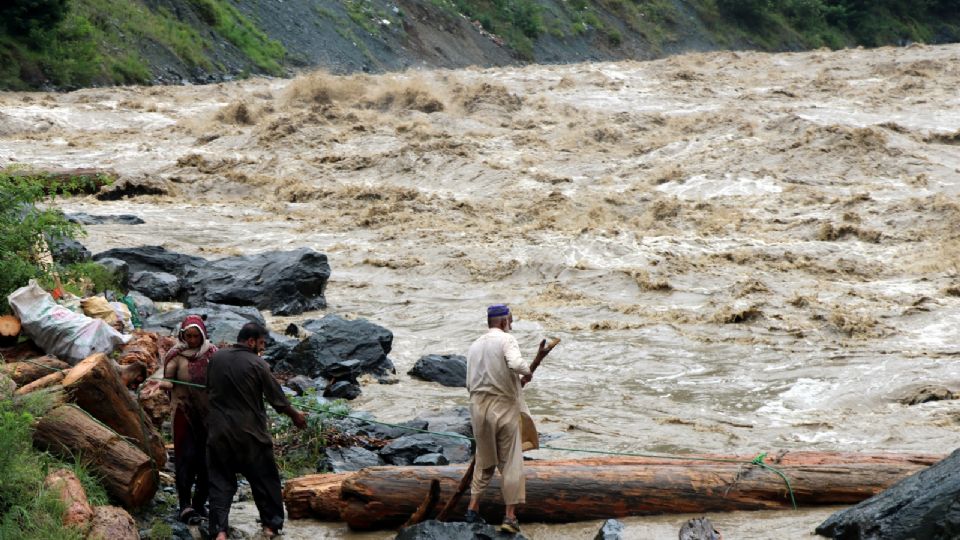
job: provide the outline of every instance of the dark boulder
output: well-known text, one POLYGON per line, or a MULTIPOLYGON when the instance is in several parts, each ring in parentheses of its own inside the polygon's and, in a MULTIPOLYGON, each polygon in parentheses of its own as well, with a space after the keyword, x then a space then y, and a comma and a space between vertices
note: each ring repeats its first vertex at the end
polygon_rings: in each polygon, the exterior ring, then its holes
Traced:
POLYGON ((130 290, 127 294, 134 302, 136 309, 141 321, 144 321, 157 313, 157 309, 153 300, 139 292, 130 290))
POLYGON ((441 522, 434 520, 428 520, 403 529, 396 535, 395 540, 527 540, 523 533, 513 534, 503 532, 496 526, 488 524, 470 524, 463 522, 441 522))
POLYGON ((385 464, 375 452, 362 447, 341 447, 339 448, 325 448, 316 468, 320 472, 332 472, 337 473, 351 471, 357 471, 367 467, 379 466, 385 464))
POLYGON ((429 430, 439 432, 452 432, 469 437, 473 435, 470 411, 467 407, 460 406, 445 410, 423 413, 417 416, 415 420, 427 422, 429 430))
POLYGON ((307 377, 299 375, 288 380, 284 385, 294 391, 297 396, 302 396, 312 391, 316 391, 317 385, 315 381, 307 377))
POLYGON ((159 246, 143 246, 135 248, 115 248, 96 254, 93 259, 98 260, 105 258, 114 258, 126 261, 132 273, 144 271, 153 272, 162 272, 182 276, 185 270, 192 266, 204 266, 207 261, 200 257, 191 256, 169 251, 159 246))
POLYGON ((622 540, 623 538, 624 527, 623 523, 615 519, 609 519, 604 522, 601 528, 595 536, 593 540, 622 540))
POLYGON ((286 356, 283 367, 294 373, 302 374, 312 377, 344 378, 349 379, 367 373, 379 377, 385 377, 395 372, 392 361, 386 356, 391 351, 393 335, 389 330, 364 320, 347 320, 335 315, 327 315, 323 319, 307 321, 302 327, 314 333, 301 342, 286 356))
POLYGON ((265 324, 263 317, 256 309, 247 307, 215 305, 211 304, 203 307, 186 308, 162 313, 150 317, 144 321, 144 330, 167 334, 174 334, 185 317, 191 315, 206 316, 205 323, 211 341, 215 344, 234 344, 240 329, 248 322, 256 322, 262 325, 265 324))
POLYGON ((362 435, 381 440, 392 440, 403 436, 421 432, 427 429, 428 425, 426 421, 412 420, 396 424, 396 426, 380 424, 368 422, 358 427, 357 432, 362 435))
POLYGON ((416 434, 414 435, 406 435, 392 441, 381 449, 379 453, 384 461, 392 465, 404 466, 412 464, 418 457, 429 454, 442 453, 443 447, 432 434, 416 434))
POLYGON ((432 354, 421 357, 407 374, 417 378, 450 387, 466 387, 466 358, 461 355, 436 355, 432 354))
MULTIPOLYGON (((299 343, 298 339, 293 339, 270 331, 267 341, 265 350, 262 357, 272 368, 276 367, 278 363, 282 362, 286 357, 299 343)), ((253 308, 244 308, 248 310, 253 308)))
POLYGON ((130 275, 129 266, 125 261, 113 258, 103 258, 96 261, 99 264, 108 270, 112 274, 115 276, 119 284, 124 290, 127 288, 130 275))
POLYGON ((946 458, 930 467, 904 479, 882 492, 852 507, 835 513, 815 529, 818 535, 845 540, 861 540, 940 539, 944 540, 960 538, 960 450, 956 450, 946 458))
POLYGON ((92 215, 85 213, 76 213, 72 214, 67 214, 66 217, 69 221, 80 224, 87 225, 113 224, 126 225, 137 225, 146 223, 142 219, 136 216, 127 214, 115 215, 92 215))
POLYGON ((275 315, 293 315, 326 307, 324 292, 331 270, 325 255, 308 248, 284 252, 270 252, 246 256, 230 257, 209 262, 201 266, 192 266, 187 269, 184 281, 188 284, 186 301, 192 305, 205 302, 236 305, 247 305, 270 311, 275 315))
POLYGON ((88 261, 92 258, 89 250, 79 242, 75 240, 63 237, 48 237, 48 243, 53 260, 60 264, 70 264, 88 261))
POLYGON ((177 299, 181 289, 181 284, 179 278, 173 274, 162 272, 139 271, 131 275, 129 279, 129 287, 154 300, 163 301, 173 301, 177 299))
POLYGON ((323 392, 323 397, 332 398, 336 399, 337 398, 351 400, 355 399, 360 396, 362 392, 360 386, 353 382, 344 380, 342 381, 334 382, 323 392))
POLYGON ((284 334, 291 337, 298 338, 300 337, 300 330, 298 326, 294 323, 290 323, 285 329, 284 334))
POLYGON ((413 461, 413 465, 420 466, 441 466, 449 464, 449 460, 441 453, 432 453, 419 456, 413 461))

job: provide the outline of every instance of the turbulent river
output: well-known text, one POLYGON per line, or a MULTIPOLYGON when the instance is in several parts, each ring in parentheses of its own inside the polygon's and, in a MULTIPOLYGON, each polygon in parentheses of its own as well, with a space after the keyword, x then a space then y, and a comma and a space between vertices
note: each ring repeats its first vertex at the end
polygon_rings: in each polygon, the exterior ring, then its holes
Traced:
MULTIPOLYGON (((89 89, 65 94, 0 93, 0 166, 50 168, 95 167, 115 171, 122 183, 152 186, 165 192, 112 201, 83 197, 58 202, 66 212, 138 215, 145 225, 90 225, 84 243, 91 251, 150 244, 208 257, 308 246, 328 254, 333 269, 326 312, 363 317, 392 330, 399 385, 367 385, 353 405, 389 422, 468 402, 464 391, 415 380, 405 374, 421 355, 463 352, 484 327, 484 306, 505 301, 516 309, 515 333, 529 357, 542 336, 563 338, 526 391, 528 404, 551 446, 627 452, 749 454, 782 449, 948 453, 959 445, 960 413, 955 400, 904 406, 898 400, 923 384, 960 388, 957 359, 960 325, 960 46, 914 47, 781 54, 730 52, 684 55, 657 61, 418 72, 341 78, 315 72, 289 80, 253 80, 208 86, 89 89)), ((805 538, 833 509, 793 511, 710 515, 726 538, 805 538)), ((687 516, 624 519, 629 538, 673 538, 687 516)), ((300 521, 288 524, 287 538, 390 538, 390 533, 352 534, 340 525, 300 521)), ((600 523, 523 526, 530 538, 592 538, 600 523)), ((276 329, 323 312, 289 318, 267 317, 276 329)), ((540 450, 534 457, 578 457, 568 452, 540 450)))

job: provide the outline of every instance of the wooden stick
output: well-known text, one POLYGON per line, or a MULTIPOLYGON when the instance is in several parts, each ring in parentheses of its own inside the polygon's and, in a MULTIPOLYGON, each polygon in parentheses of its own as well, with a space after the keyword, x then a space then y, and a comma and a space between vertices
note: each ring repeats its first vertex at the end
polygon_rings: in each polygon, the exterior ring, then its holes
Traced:
POLYGON ((421 504, 402 527, 403 528, 409 527, 417 524, 423 521, 432 510, 439 500, 440 490, 440 483, 438 479, 432 479, 430 483, 430 487, 427 495, 421 504))

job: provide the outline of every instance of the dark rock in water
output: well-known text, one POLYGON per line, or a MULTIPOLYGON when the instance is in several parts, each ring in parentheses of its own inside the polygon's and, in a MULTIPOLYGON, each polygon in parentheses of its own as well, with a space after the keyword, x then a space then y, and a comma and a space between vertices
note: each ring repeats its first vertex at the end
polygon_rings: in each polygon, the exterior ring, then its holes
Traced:
POLYGON ((327 471, 337 473, 351 471, 357 471, 367 467, 379 466, 384 464, 377 454, 365 448, 359 447, 343 447, 339 448, 325 448, 317 466, 318 472, 323 471, 327 471))
POLYGON ((141 293, 152 299, 162 301, 172 301, 177 299, 181 289, 181 284, 179 279, 173 274, 162 272, 139 271, 131 275, 129 279, 129 287, 141 293))
POLYGON ((624 527, 623 523, 615 519, 607 519, 601 528, 595 536, 593 540, 622 540, 623 536, 624 527))
POLYGON ((206 302, 225 304, 255 306, 260 309, 269 310, 275 315, 293 315, 326 307, 324 293, 330 270, 326 255, 307 248, 284 252, 271 252, 248 256, 230 257, 209 262, 205 265, 188 267, 184 277, 187 284, 187 301, 190 305, 206 302))
POLYGON ((164 272, 177 276, 185 285, 180 298, 188 307, 212 303, 255 307, 272 311, 276 315, 293 315, 304 311, 325 308, 324 291, 331 271, 325 255, 307 248, 284 252, 271 252, 248 256, 230 257, 213 261, 169 251, 159 246, 143 246, 136 248, 121 248, 108 250, 96 255, 94 259, 117 258, 127 262, 132 272, 164 272))
POLYGON ((206 316, 205 323, 211 341, 215 344, 234 344, 240 329, 248 322, 256 322, 262 325, 265 324, 263 317, 256 309, 247 307, 227 306, 209 304, 204 307, 185 308, 155 315, 143 321, 145 330, 166 334, 174 334, 185 317, 191 315, 206 316))
POLYGON ((299 337, 300 333, 299 327, 295 323, 290 323, 285 330, 285 335, 292 337, 299 337))
POLYGON ((142 219, 136 216, 127 214, 115 215, 92 215, 85 213, 76 213, 66 215, 67 219, 72 222, 87 225, 113 224, 126 225, 137 225, 146 223, 142 219))
POLYGON ((298 340, 289 338, 270 331, 267 341, 265 350, 262 357, 272 368, 284 360, 291 350, 299 344, 298 340))
POLYGON ((190 256, 170 251, 160 246, 143 246, 135 248, 115 248, 96 254, 93 259, 98 260, 105 258, 114 258, 126 261, 132 273, 146 271, 153 272, 163 272, 181 276, 185 269, 192 266, 202 266, 206 264, 206 260, 200 257, 190 256))
POLYGON ((348 381, 338 381, 329 386, 324 392, 323 396, 330 398, 340 398, 350 400, 355 399, 361 395, 361 388, 355 383, 348 381))
POLYGON ((429 454, 442 453, 443 449, 434 436, 429 434, 416 434, 414 435, 406 435, 394 440, 382 448, 379 453, 382 458, 389 464, 402 466, 411 465, 418 457, 429 454))
POLYGON ((290 379, 286 382, 286 386, 293 390, 298 396, 303 396, 312 390, 316 391, 317 385, 315 381, 307 377, 299 375, 290 379))
POLYGON ((958 398, 957 394, 946 388, 941 386, 926 385, 908 390, 904 396, 898 400, 902 404, 911 406, 933 401, 946 400, 953 400, 958 398))
POLYGON ((424 466, 440 466, 449 464, 449 460, 441 453, 432 453, 419 456, 413 461, 413 465, 424 466))
POLYGON ((366 435, 373 438, 383 440, 389 440, 416 433, 420 430, 426 430, 428 426, 426 421, 413 420, 396 424, 403 427, 394 427, 381 424, 365 423, 357 428, 357 433, 361 435, 366 435), (404 429, 405 427, 413 429, 404 429))
POLYGON ((458 406, 444 411, 423 413, 417 416, 416 420, 427 422, 429 430, 440 432, 452 432, 471 437, 473 436, 470 410, 466 407, 458 406))
POLYGON ((62 264, 69 264, 83 262, 87 261, 91 259, 91 253, 79 242, 72 239, 60 237, 48 237, 47 239, 51 254, 55 262, 62 264))
POLYGON ((127 287, 130 275, 129 266, 125 261, 113 258, 103 258, 96 261, 99 264, 105 268, 115 276, 121 287, 125 289, 127 287))
POLYGON ((350 378, 345 373, 359 374, 368 373, 378 377, 384 377, 395 372, 392 361, 386 356, 391 351, 393 335, 389 330, 364 320, 350 321, 335 315, 327 315, 323 319, 307 321, 302 327, 314 333, 298 344, 284 359, 285 369, 312 377, 320 376, 350 378))
MULTIPOLYGON (((192 540, 195 538, 186 524, 182 523, 175 519, 173 519, 168 524, 170 525, 172 534, 171 538, 178 540, 192 540)), ((142 538, 152 538, 149 534, 145 536, 141 535, 142 538)))
POLYGON ((946 458, 930 467, 904 479, 882 492, 850 508, 835 513, 815 529, 817 534, 835 539, 850 540, 953 539, 960 538, 960 450, 956 450, 946 458))
MULTIPOLYGON (((703 517, 689 520, 682 526, 679 532, 679 540, 720 540, 721 536, 718 532, 708 518, 703 517)), ((614 538, 621 538, 619 536, 614 538)))
POLYGON ((418 360, 408 374, 427 381, 436 382, 449 387, 466 387, 466 358, 461 355, 425 355, 418 360))
POLYGON ((126 295, 133 299, 137 312, 140 317, 141 321, 144 321, 148 318, 156 314, 157 310, 153 300, 139 292, 130 290, 126 295))
POLYGON ((95 196, 98 200, 107 201, 117 200, 144 195, 165 195, 167 192, 162 183, 166 180, 161 179, 139 178, 121 178, 110 185, 102 187, 101 189, 95 196))
POLYGON ((434 520, 428 520, 403 529, 396 535, 395 540, 520 540, 527 540, 523 533, 513 534, 500 531, 498 526, 487 524, 470 524, 462 522, 441 522, 434 520))

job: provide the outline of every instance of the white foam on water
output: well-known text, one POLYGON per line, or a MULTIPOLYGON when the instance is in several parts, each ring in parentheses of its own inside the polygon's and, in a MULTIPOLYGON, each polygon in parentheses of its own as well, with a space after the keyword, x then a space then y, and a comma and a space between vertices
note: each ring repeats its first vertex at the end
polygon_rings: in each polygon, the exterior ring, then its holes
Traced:
POLYGON ((784 189, 771 177, 762 177, 758 179, 738 176, 727 172, 722 178, 713 178, 706 175, 695 175, 682 182, 669 182, 659 185, 656 190, 682 199, 693 200, 706 200, 718 198, 739 197, 753 197, 781 193, 784 189))

